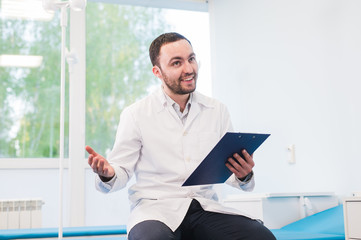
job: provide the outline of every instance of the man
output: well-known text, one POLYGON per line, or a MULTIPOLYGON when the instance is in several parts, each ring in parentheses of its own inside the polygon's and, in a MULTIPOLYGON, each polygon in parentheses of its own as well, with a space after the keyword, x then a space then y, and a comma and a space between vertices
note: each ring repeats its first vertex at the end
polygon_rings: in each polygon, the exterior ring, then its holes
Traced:
MULTIPOLYGON (((121 115, 114 146, 107 160, 87 145, 86 149, 89 153, 88 162, 94 172, 98 174, 96 182, 97 189, 105 193, 111 192, 125 187, 129 179, 135 174, 136 183, 129 188, 129 198, 131 202, 131 213, 128 225, 128 239, 133 240, 140 239, 144 240, 183 239, 189 240, 214 239, 253 239, 275 239, 270 231, 257 221, 242 215, 236 210, 227 208, 218 203, 216 194, 210 185, 182 187, 182 184, 224 134, 232 129, 229 113, 224 105, 195 91, 198 71, 198 65, 190 41, 178 33, 166 33, 161 35, 152 42, 149 52, 153 66, 152 71, 162 82, 162 87, 156 92, 124 109, 121 115)), ((254 184, 253 170, 254 164, 253 158, 245 150, 243 159, 236 152, 226 165, 234 174, 227 180, 228 184, 247 191, 253 190, 254 184)))

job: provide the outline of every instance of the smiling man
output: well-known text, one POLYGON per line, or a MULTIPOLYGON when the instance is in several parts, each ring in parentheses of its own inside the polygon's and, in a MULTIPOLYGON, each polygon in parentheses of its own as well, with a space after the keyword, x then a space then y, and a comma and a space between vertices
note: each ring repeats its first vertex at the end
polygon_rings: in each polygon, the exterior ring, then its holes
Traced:
MULTIPOLYGON (((262 240, 275 239, 271 232, 258 221, 244 215, 241 211, 224 207, 218 201, 216 193, 210 185, 182 187, 182 184, 224 134, 232 129, 229 113, 224 105, 214 99, 205 96, 195 91, 198 73, 198 64, 190 41, 178 33, 165 33, 156 38, 150 46, 149 53, 153 66, 152 71, 162 82, 161 89, 128 107, 122 112, 113 148, 107 160, 88 146, 85 147, 89 154, 88 163, 96 174, 96 186, 99 191, 107 193, 123 188, 134 174, 137 182, 129 188, 129 197, 131 204, 131 213, 127 226, 129 240, 166 240, 171 239, 198 240, 207 239, 232 240, 243 239, 262 240)), ((232 186, 247 191, 254 189, 254 177, 252 169, 254 165, 253 157, 243 151, 244 159, 237 152, 228 160, 227 167, 234 173, 226 182, 232 186)))

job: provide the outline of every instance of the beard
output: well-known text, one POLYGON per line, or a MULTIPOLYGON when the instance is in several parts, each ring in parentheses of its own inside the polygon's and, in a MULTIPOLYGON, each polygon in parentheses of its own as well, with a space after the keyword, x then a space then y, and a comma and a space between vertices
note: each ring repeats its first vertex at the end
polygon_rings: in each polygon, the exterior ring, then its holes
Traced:
POLYGON ((187 74, 182 77, 181 75, 178 79, 172 79, 162 72, 163 78, 165 84, 174 94, 183 95, 188 94, 194 92, 196 88, 197 74, 198 73, 194 72, 191 74, 187 74), (194 85, 192 86, 182 86, 182 82, 183 82, 187 85, 188 85, 187 82, 184 82, 183 79, 185 79, 192 76, 193 76, 193 79, 194 83, 188 83, 194 85))

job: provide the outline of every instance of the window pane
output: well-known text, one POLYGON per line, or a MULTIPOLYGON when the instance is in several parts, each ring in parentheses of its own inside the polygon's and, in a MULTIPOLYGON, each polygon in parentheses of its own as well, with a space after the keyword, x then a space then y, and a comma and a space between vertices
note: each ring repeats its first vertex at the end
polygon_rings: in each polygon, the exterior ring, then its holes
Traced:
POLYGON ((148 48, 154 37, 164 32, 167 28, 167 24, 164 20, 164 10, 155 8, 140 7, 111 4, 88 2, 87 9, 87 31, 86 35, 87 47, 87 58, 86 62, 87 66, 86 79, 87 79, 86 104, 86 144, 92 146, 99 152, 104 154, 112 147, 117 126, 120 114, 124 107, 132 103, 136 100, 146 95, 153 85, 159 85, 159 81, 153 76, 148 55, 148 48))
MULTIPOLYGON (((61 39, 58 15, 48 15, 44 18, 39 17, 36 13, 43 14, 40 0, 27 1, 16 1, 3 0, 1 4, 0 33, 1 31, 0 49, 0 157, 58 157, 59 143, 60 67, 60 43, 61 39), (32 7, 31 11, 21 11, 24 12, 31 12, 33 16, 25 16, 9 11, 7 4, 20 2, 15 8, 23 8, 32 7)), ((68 133, 64 136, 68 140, 68 133)), ((66 143, 66 153, 68 148, 66 143)))

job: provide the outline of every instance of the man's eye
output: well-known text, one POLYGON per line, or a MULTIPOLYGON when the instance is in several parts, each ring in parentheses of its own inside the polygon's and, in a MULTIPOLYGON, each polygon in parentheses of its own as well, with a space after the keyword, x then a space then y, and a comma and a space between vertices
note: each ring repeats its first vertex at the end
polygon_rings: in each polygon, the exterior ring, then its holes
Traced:
POLYGON ((176 61, 171 64, 174 66, 179 66, 180 65, 180 61, 176 61))
POLYGON ((197 60, 196 59, 195 57, 191 57, 190 59, 189 57, 189 62, 193 62, 197 60))

